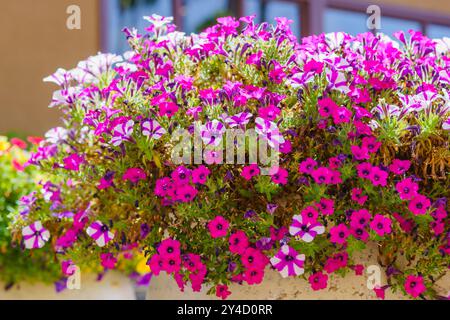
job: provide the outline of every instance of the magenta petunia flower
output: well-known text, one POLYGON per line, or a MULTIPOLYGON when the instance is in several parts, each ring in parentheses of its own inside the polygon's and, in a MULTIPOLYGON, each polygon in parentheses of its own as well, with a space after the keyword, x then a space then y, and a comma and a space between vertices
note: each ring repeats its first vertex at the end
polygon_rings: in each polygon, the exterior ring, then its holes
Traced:
POLYGON ((392 163, 389 167, 389 170, 393 173, 397 175, 399 175, 403 174, 409 170, 411 163, 409 160, 404 160, 394 159, 392 163))
POLYGON ((169 256, 164 256, 166 257, 161 256, 162 262, 162 269, 168 273, 169 274, 171 274, 179 272, 181 267, 181 257, 179 256, 171 255, 169 256))
POLYGON ((366 149, 371 153, 376 153, 380 147, 381 146, 381 142, 377 141, 375 137, 371 136, 369 137, 364 137, 362 140, 362 147, 366 149))
POLYGON ((260 169, 258 165, 256 164, 250 164, 249 166, 245 166, 242 171, 241 174, 242 177, 247 180, 251 180, 254 176, 256 176, 260 174, 260 169))
POLYGON ((249 246, 249 242, 247 237, 244 231, 238 230, 230 236, 229 241, 229 246, 230 252, 237 254, 242 255, 248 247, 249 246))
POLYGON ((360 178, 369 179, 370 176, 373 169, 372 165, 370 163, 366 162, 356 165, 358 175, 360 178))
POLYGON ((290 276, 298 276, 304 273, 304 268, 305 254, 298 254, 296 250, 287 245, 283 245, 280 250, 275 256, 270 259, 271 265, 279 271, 283 278, 290 276))
POLYGON ((162 197, 164 197, 168 195, 174 187, 173 181, 169 178, 168 177, 164 177, 157 180, 156 179, 156 183, 155 192, 154 190, 155 195, 162 197))
POLYGON ((272 60, 271 63, 273 66, 271 70, 269 72, 269 79, 273 82, 277 84, 279 84, 286 78, 286 74, 284 72, 282 67, 276 60, 272 60))
POLYGON ((359 188, 353 188, 351 192, 351 199, 357 203, 362 206, 367 201, 368 197, 367 195, 363 195, 363 190, 359 188))
POLYGON ((320 223, 316 222, 309 222, 305 221, 303 215, 294 215, 292 223, 289 229, 289 233, 293 236, 298 237, 304 241, 309 243, 313 241, 316 236, 324 233, 325 229, 320 223))
POLYGON ((169 238, 162 241, 157 248, 157 250, 159 254, 163 259, 167 257, 168 256, 180 256, 181 253, 180 248, 180 242, 169 238))
POLYGON ((301 162, 299 166, 299 172, 302 173, 307 174, 311 174, 314 170, 317 165, 317 162, 314 160, 310 158, 307 158, 307 159, 301 162))
POLYGON ((215 218, 208 223, 208 228, 210 232, 210 234, 212 238, 216 238, 225 237, 227 234, 229 226, 229 223, 224 217, 220 216, 216 216, 216 218, 215 218))
POLYGON ((260 284, 262 281, 264 277, 264 271, 263 269, 255 268, 249 268, 245 270, 243 278, 249 285, 260 284))
POLYGON ((405 282, 404 287, 405 291, 413 297, 416 298, 426 291, 427 288, 424 284, 424 280, 422 276, 420 276, 408 275, 405 282))
POLYGON ((281 110, 278 107, 271 105, 270 106, 258 108, 258 116, 262 118, 269 121, 275 121, 280 114, 281 114, 281 110))
POLYGON ((376 166, 374 166, 371 171, 368 178, 369 178, 374 186, 386 186, 387 184, 388 173, 385 171, 376 166))
POLYGON ((332 215, 334 212, 334 201, 333 199, 321 198, 321 200, 316 205, 316 206, 322 214, 327 215, 332 215))
POLYGON ((286 185, 288 182, 288 171, 285 169, 277 166, 273 166, 269 171, 269 175, 271 176, 271 181, 276 184, 286 185))
POLYGON ((149 265, 151 271, 154 275, 158 276, 160 272, 163 268, 163 261, 160 255, 158 254, 154 254, 149 260, 147 263, 147 265, 149 265))
POLYGON ((311 175, 316 183, 319 184, 329 184, 332 182, 331 178, 332 174, 333 174, 331 170, 325 167, 319 167, 319 168, 312 171, 311 175))
POLYGON ((216 296, 224 300, 228 298, 228 297, 231 293, 231 291, 229 291, 229 289, 227 285, 217 285, 216 288, 216 296))
POLYGON ((76 154, 71 154, 71 155, 64 158, 63 160, 64 164, 64 168, 67 170, 75 171, 79 171, 80 169, 80 165, 84 163, 84 157, 80 155, 76 154))
POLYGON ((371 229, 375 231, 379 236, 383 236, 392 232, 391 227, 392 222, 390 218, 384 216, 379 214, 378 214, 376 215, 375 215, 371 223, 370 224, 371 229))
POLYGON ((113 269, 116 267, 117 259, 110 253, 101 253, 100 257, 101 261, 101 265, 106 269, 113 269))
POLYGON ((395 186, 396 189, 399 194, 399 197, 403 200, 410 200, 415 197, 418 193, 419 188, 418 184, 414 182, 411 178, 407 178, 397 183, 395 186))
POLYGON ((317 272, 315 273, 310 275, 308 279, 312 289, 315 291, 321 290, 326 288, 328 284, 328 275, 325 274, 321 272, 317 272))
POLYGON ((109 230, 108 226, 104 224, 100 221, 96 221, 90 225, 87 229, 86 231, 89 236, 94 239, 99 247, 103 247, 109 242, 114 239, 114 234, 110 231, 109 230))
POLYGON ((122 180, 127 181, 129 181, 133 183, 136 183, 142 180, 145 180, 147 177, 146 173, 141 169, 139 168, 130 168, 123 174, 122 179, 122 180))
POLYGON ((353 155, 353 157, 357 160, 366 160, 370 159, 369 151, 366 147, 362 146, 352 145, 351 147, 351 151, 353 155))
POLYGON ((160 117, 166 116, 169 118, 173 117, 177 112, 178 112, 179 108, 177 104, 171 101, 164 101, 160 103, 159 102, 158 108, 159 106, 159 113, 158 113, 160 117))
POLYGON ((41 221, 37 221, 32 224, 23 228, 22 233, 24 244, 26 249, 37 249, 41 248, 48 242, 50 238, 50 234, 48 230, 43 227, 41 221))
POLYGON ((332 112, 332 116, 335 124, 348 123, 350 122, 352 116, 352 112, 348 109, 345 107, 336 107, 332 112))
POLYGON ((183 185, 181 186, 177 186, 177 191, 175 199, 184 203, 192 202, 197 195, 199 191, 194 187, 190 185, 183 185))
POLYGON ((346 243, 346 239, 350 236, 350 232, 348 228, 345 224, 342 223, 336 226, 335 226, 330 229, 330 236, 331 234, 330 241, 333 243, 343 244, 346 243))
POLYGON ((350 218, 350 226, 354 228, 361 227, 365 227, 369 223, 372 216, 368 210, 364 209, 359 209, 361 210, 353 211, 350 218))
POLYGON ((318 219, 319 214, 315 207, 313 206, 308 206, 302 210, 300 214, 301 214, 304 223, 313 223, 317 222, 317 217, 318 219))
POLYGON ((241 256, 241 261, 245 268, 250 269, 264 269, 267 263, 267 258, 258 250, 250 247, 249 246, 241 256))
POLYGON ((350 230, 351 234, 353 235, 355 239, 365 242, 367 241, 370 235, 369 234, 365 228, 361 226, 352 227, 354 226, 352 226, 350 230))
POLYGON ((176 185, 184 185, 189 183, 192 175, 192 171, 189 169, 183 166, 178 166, 171 174, 171 178, 172 178, 176 185))
POLYGON ((332 99, 327 97, 328 98, 323 98, 318 100, 318 104, 319 108, 318 111, 321 117, 325 117, 326 118, 332 115, 334 112, 338 107, 338 106, 332 99))
POLYGON ((210 170, 206 167, 202 165, 192 171, 192 182, 204 185, 207 181, 208 177, 210 173, 210 170))
POLYGON ((431 202, 427 197, 420 194, 417 194, 409 203, 408 207, 411 212, 416 215, 418 215, 425 214, 430 206, 431 206, 431 202))
POLYGON ((161 126, 156 120, 151 119, 143 122, 141 126, 142 132, 143 135, 156 140, 160 139, 166 132, 167 131, 163 128, 161 126))

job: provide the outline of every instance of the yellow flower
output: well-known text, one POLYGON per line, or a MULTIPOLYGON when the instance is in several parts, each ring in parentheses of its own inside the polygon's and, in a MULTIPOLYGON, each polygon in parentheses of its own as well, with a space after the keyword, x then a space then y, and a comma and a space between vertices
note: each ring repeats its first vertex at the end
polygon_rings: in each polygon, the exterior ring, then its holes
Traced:
POLYGON ((10 148, 10 144, 5 137, 1 137, 0 135, 0 152, 8 150, 10 148))
POLYGON ((142 256, 142 257, 139 261, 136 267, 136 272, 137 272, 142 275, 150 272, 150 267, 145 263, 147 263, 147 259, 146 258, 142 256))

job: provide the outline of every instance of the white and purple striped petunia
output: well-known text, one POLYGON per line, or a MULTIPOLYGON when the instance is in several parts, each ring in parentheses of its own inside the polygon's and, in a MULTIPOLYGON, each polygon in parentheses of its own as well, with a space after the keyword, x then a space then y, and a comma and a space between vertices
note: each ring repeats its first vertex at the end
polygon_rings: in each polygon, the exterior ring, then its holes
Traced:
POLYGON ((28 249, 35 249, 42 248, 45 244, 50 238, 50 234, 48 230, 43 227, 41 221, 37 221, 32 224, 22 229, 22 233, 24 241, 25 247, 28 249))
POLYGON ((447 118, 446 122, 445 120, 442 126, 443 129, 446 130, 450 130, 450 116, 449 118, 447 118))
POLYGON ((120 146, 124 141, 128 141, 132 140, 130 138, 133 132, 134 122, 133 120, 130 120, 125 123, 120 124, 115 127, 113 131, 113 137, 111 140, 111 144, 115 146, 120 146))
POLYGON ((262 118, 258 117, 255 122, 256 122, 255 130, 258 135, 259 135, 268 142, 269 146, 273 148, 277 148, 286 141, 280 132, 277 126, 274 122, 269 121, 262 118))
POLYGON ((110 231, 109 230, 108 226, 99 221, 96 221, 90 225, 87 229, 86 231, 89 236, 94 239, 99 247, 103 247, 110 241, 114 239, 114 234, 110 231))
POLYGON ((225 130, 226 130, 224 124, 217 120, 212 120, 205 125, 201 126, 201 137, 203 141, 206 145, 210 145, 217 146, 221 143, 223 134, 224 134, 225 130))
POLYGON ((151 120, 147 120, 142 123, 142 133, 143 135, 156 140, 160 139, 166 132, 166 131, 156 120, 150 119, 151 120))
POLYGON ((252 117, 252 114, 247 112, 244 112, 237 114, 226 118, 225 121, 228 126, 232 128, 239 127, 243 129, 248 123, 252 117))
POLYGON ((289 231, 292 236, 296 236, 300 237, 304 241, 309 243, 313 241, 316 235, 323 234, 325 230, 324 226, 318 223, 304 223, 301 215, 296 215, 293 217, 293 221, 289 229, 289 231))
POLYGON ((55 72, 55 73, 43 79, 44 82, 49 82, 54 83, 58 85, 63 89, 67 89, 70 85, 70 83, 72 79, 72 74, 64 69, 60 68, 55 72))
POLYGON ((298 276, 304 273, 304 268, 305 254, 300 254, 294 249, 287 245, 283 245, 280 250, 275 256, 270 259, 271 265, 279 271, 283 278, 290 276, 298 276))

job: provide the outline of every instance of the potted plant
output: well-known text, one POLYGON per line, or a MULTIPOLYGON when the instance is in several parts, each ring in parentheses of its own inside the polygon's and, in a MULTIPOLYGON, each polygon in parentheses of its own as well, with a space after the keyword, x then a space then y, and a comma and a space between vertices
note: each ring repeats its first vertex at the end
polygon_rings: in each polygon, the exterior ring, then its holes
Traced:
MULTIPOLYGON (((116 258, 131 245, 144 254, 154 278, 167 274, 180 289, 208 293, 224 299, 233 291, 252 292, 254 286, 262 283, 273 291, 294 283, 311 286, 314 291, 327 288, 336 275, 345 277, 339 285, 345 286, 348 273, 362 274, 366 265, 376 262, 385 270, 385 282, 373 288, 373 295, 383 297, 386 291, 412 298, 437 298, 447 295, 436 286, 436 281, 446 274, 449 264, 448 194, 449 186, 449 40, 431 40, 417 32, 394 34, 397 40, 369 33, 352 36, 342 33, 322 34, 297 40, 289 28, 289 20, 277 17, 275 25, 255 24, 252 17, 218 19, 218 24, 199 34, 185 35, 176 31, 171 19, 154 15, 146 18, 150 23, 147 34, 141 35, 136 30, 124 29, 132 50, 122 55, 100 54, 83 61, 72 71, 60 69, 47 80, 60 86, 50 105, 64 111, 64 124, 42 142, 29 161, 49 174, 49 182, 40 186, 35 201, 27 207, 27 215, 17 215, 12 226, 14 237, 19 239, 28 235, 26 227, 41 225, 37 238, 48 232, 52 238, 41 245, 54 247, 63 259, 68 259, 81 266, 101 263, 116 258), (373 261, 357 259, 358 255, 372 249, 373 261)), ((286 289, 283 295, 264 293, 259 298, 302 298, 286 289)), ((150 289, 149 298, 157 298, 155 289, 150 289)), ((163 286, 169 282, 154 280, 163 286)))

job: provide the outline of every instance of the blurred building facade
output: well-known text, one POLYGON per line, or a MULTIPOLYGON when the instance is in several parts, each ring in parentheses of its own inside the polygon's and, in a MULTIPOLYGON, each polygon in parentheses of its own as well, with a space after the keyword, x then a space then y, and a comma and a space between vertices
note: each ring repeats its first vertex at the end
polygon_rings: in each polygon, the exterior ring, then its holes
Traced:
POLYGON ((335 31, 342 31, 354 34, 367 31, 366 22, 368 15, 365 11, 369 5, 377 4, 381 9, 381 32, 391 35, 393 31, 413 29, 419 30, 433 38, 450 36, 450 1, 434 0, 235 0, 36 0, 15 0, 2 3, 0 13, 0 34, 4 40, 1 45, 0 76, 0 135, 10 132, 28 134, 42 134, 49 128, 58 124, 59 112, 47 108, 55 86, 43 83, 42 79, 59 67, 69 69, 74 67, 78 61, 101 50, 121 53, 127 49, 127 44, 121 32, 123 26, 136 27, 141 30, 146 26, 142 16, 154 13, 166 16, 174 16, 176 24, 186 33, 197 32, 212 22, 218 16, 230 15, 239 16, 257 14, 257 22, 264 21, 273 22, 274 17, 285 16, 294 21, 292 28, 298 36, 335 31), (78 5, 81 10, 81 30, 70 30, 65 26, 69 15, 66 10, 71 5, 78 5))

